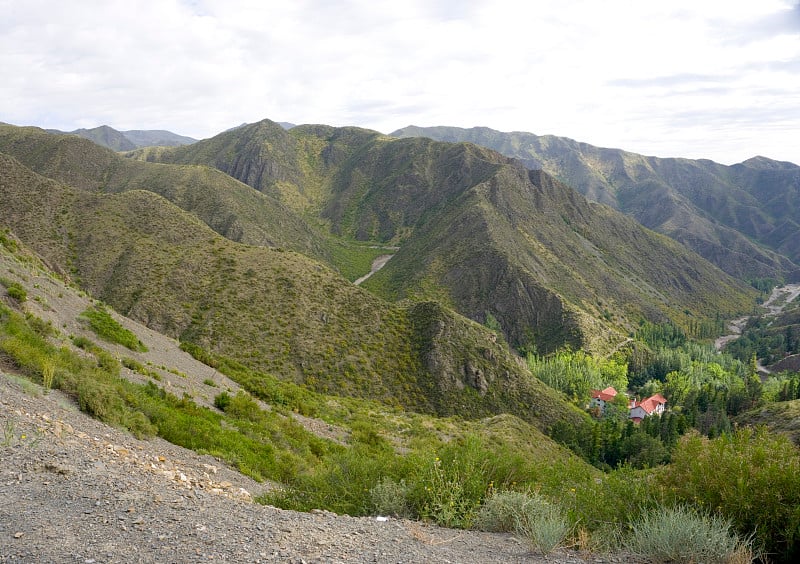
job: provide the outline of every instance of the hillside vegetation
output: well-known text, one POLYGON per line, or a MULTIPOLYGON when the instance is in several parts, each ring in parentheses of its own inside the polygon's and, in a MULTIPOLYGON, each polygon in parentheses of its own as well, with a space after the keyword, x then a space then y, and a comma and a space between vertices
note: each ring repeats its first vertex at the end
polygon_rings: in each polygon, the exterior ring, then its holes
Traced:
POLYGON ((131 157, 168 163, 213 165, 288 206, 312 223, 325 225, 332 236, 401 247, 393 259, 364 285, 386 299, 436 299, 481 324, 494 319, 512 346, 547 351, 565 344, 601 351, 612 350, 642 318, 657 321, 672 317, 684 322, 747 310, 755 294, 697 256, 608 209, 589 204, 583 197, 544 174, 532 173, 500 154, 471 145, 439 143, 424 139, 391 139, 366 129, 299 126, 287 131, 267 119, 185 147, 134 152, 131 157))
MULTIPOLYGON (((232 381, 217 374, 214 387, 223 386, 213 401, 217 409, 201 407, 190 393, 177 398, 157 373, 125 357, 122 361, 84 337, 67 338, 58 328, 71 326, 92 301, 58 279, 8 231, 0 242, 0 275, 23 290, 30 300, 0 294, 0 347, 4 371, 11 369, 34 381, 23 386, 34 396, 58 387, 83 410, 101 420, 145 437, 155 434, 182 446, 213 454, 257 479, 279 480, 285 486, 262 497, 259 501, 302 510, 324 508, 355 515, 388 514, 415 518, 450 526, 512 532, 542 554, 567 542, 588 550, 632 550, 644 558, 655 554, 648 546, 667 535, 663 519, 672 519, 674 527, 698 532, 669 542, 661 548, 693 557, 705 550, 718 561, 735 556, 744 561, 753 554, 747 535, 755 530, 754 545, 790 562, 796 548, 795 528, 799 457, 793 446, 763 433, 737 432, 735 436, 710 441, 694 436, 684 437, 676 447, 671 465, 656 470, 636 471, 623 469, 601 474, 556 445, 529 424, 507 414, 472 422, 455 419, 437 419, 393 410, 369 401, 321 395, 251 370, 236 362, 196 350, 232 381), (299 411, 322 418, 328 427, 347 430, 338 441, 314 436, 291 411, 299 411), (709 524, 704 514, 685 509, 689 499, 716 506, 724 518, 709 524), (748 487, 733 499, 727 497, 727 484, 746 481, 748 487), (779 488, 784 504, 772 503, 765 485, 779 488), (228 393, 234 381, 251 392, 228 393), (659 524, 647 533, 643 526, 653 518, 659 524), (150 379, 143 384, 135 382, 140 371, 150 379), (46 314, 52 322, 46 324, 38 315, 46 314), (268 411, 255 398, 271 404, 268 411), (77 355, 74 345, 85 349, 77 355)), ((199 373, 183 374, 170 367, 183 353, 141 326, 114 315, 152 350, 168 350, 168 373, 198 384, 199 373)), ((26 439, 5 428, 5 440, 22 443, 26 439)), ((144 361, 150 353, 146 350, 135 353, 144 361)))
POLYGON ((748 559, 757 549, 791 562, 799 547, 800 453, 786 438, 750 428, 736 429, 732 421, 770 402, 781 403, 800 389, 796 374, 760 380, 755 359, 746 363, 690 340, 688 333, 714 332, 734 313, 752 309, 756 294, 694 253, 605 206, 594 204, 556 179, 482 147, 420 139, 393 139, 356 128, 301 126, 286 131, 267 120, 185 148, 143 150, 128 160, 79 138, 3 126, 0 139, 0 368, 31 379, 44 393, 56 387, 92 416, 142 437, 156 436, 217 457, 254 478, 281 483, 259 501, 285 508, 405 516, 450 526, 512 532, 542 554, 566 542, 593 549, 628 547, 643 558, 668 519, 677 531, 700 531, 672 542, 687 559, 706 553, 709 560, 748 559), (590 392, 612 384, 641 397, 663 393, 669 411, 632 424, 626 397, 591 418, 585 408, 590 392), (367 281, 370 291, 350 283, 334 265, 348 263, 354 273, 388 245, 401 247, 387 265, 367 281), (263 240, 275 231, 277 237, 309 236, 298 247, 319 245, 319 257, 263 240), (230 206, 242 217, 240 237, 214 223, 230 206), (254 185, 247 185, 208 165, 225 167, 254 185), (719 540, 715 553, 689 543, 719 540), (297 232, 279 232, 283 215, 297 232), (525 361, 511 352, 506 341, 527 353, 525 361), (660 524, 634 543, 654 519, 660 524), (714 507, 714 519, 700 509, 714 507))
POLYGON ((530 169, 542 169, 580 192, 590 199, 610 206, 632 216, 643 225, 667 235, 692 249, 725 271, 741 279, 796 277, 800 258, 800 211, 797 206, 800 199, 800 166, 758 157, 730 167, 706 160, 649 157, 616 149, 601 148, 567 138, 521 132, 505 133, 486 128, 426 127, 409 126, 391 134, 397 137, 426 137, 447 142, 469 142, 490 148, 517 159, 530 169))
POLYGON ((331 254, 331 246, 294 213, 274 199, 259 193, 214 169, 198 166, 167 166, 144 163, 122 158, 114 152, 79 137, 49 134, 40 129, 0 126, 0 152, 13 157, 35 172, 69 186, 91 192, 118 192, 134 190, 146 190, 159 194, 181 208, 192 213, 220 234, 231 240, 253 245, 264 245, 296 250, 313 257, 324 258, 331 254))
POLYGON ((0 212, 0 221, 45 258, 49 264, 118 311, 168 335, 240 360, 250 367, 327 392, 373 398, 419 411, 477 417, 508 411, 546 428, 557 418, 583 416, 537 380, 496 341, 494 333, 462 317, 425 304, 392 305, 351 284, 329 268, 298 253, 235 243, 213 232, 205 224, 152 192, 135 190, 117 194, 102 194, 71 188, 36 174, 8 156, 0 156, 2 199, 7 203, 0 212), (444 331, 448 339, 435 339, 444 331))

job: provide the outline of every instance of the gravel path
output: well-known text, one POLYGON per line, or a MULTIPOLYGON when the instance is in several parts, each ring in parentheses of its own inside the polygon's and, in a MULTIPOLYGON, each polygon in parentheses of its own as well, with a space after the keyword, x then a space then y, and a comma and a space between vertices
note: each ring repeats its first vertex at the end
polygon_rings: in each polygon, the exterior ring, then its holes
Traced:
MULTIPOLYGON (((266 487, 234 471, 210 456, 201 456, 158 439, 142 441, 81 414, 66 396, 55 390, 45 395, 41 388, 21 378, 0 373, 0 561, 5 562, 315 562, 464 562, 527 562, 576 563, 588 561, 577 553, 566 550, 544 557, 530 553, 524 544, 510 535, 444 529, 404 520, 339 516, 326 512, 300 513, 252 503, 251 498, 266 487)), ((591 562, 624 561, 616 558, 590 557, 591 562)))

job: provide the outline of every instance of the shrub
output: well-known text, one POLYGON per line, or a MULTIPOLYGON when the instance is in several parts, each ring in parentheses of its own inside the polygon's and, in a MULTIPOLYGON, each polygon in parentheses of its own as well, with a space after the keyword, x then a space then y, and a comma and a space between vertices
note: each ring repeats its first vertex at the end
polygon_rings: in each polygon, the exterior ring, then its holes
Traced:
POLYGON ((55 373, 55 363, 51 359, 47 359, 42 362, 41 369, 42 376, 43 382, 43 386, 46 390, 50 390, 53 386, 55 373))
POLYGON ((741 540, 735 533, 731 532, 731 522, 716 516, 708 516, 696 513, 684 506, 664 507, 648 512, 631 524, 631 531, 624 544, 631 553, 652 562, 693 562, 716 563, 729 562, 735 557, 740 558, 749 552, 749 542, 741 540))
POLYGON ((476 529, 492 532, 513 532, 518 515, 522 513, 524 505, 528 502, 529 497, 526 493, 511 491, 494 491, 486 500, 477 513, 474 525, 476 529))
POLYGON ((487 492, 493 483, 500 484, 508 481, 509 469, 502 466, 503 462, 497 454, 488 449, 477 435, 450 442, 434 454, 424 455, 415 469, 413 488, 409 494, 409 498, 415 511, 420 517, 432 520, 441 526, 467 528, 471 527, 475 512, 483 502, 487 492))
POLYGON ((224 408, 225 413, 231 417, 237 419, 254 422, 258 422, 262 420, 264 415, 257 402, 245 391, 239 390, 236 395, 230 398, 224 408))
POLYGON ((86 309, 81 315, 82 318, 87 320, 91 329, 100 337, 108 341, 122 345, 134 351, 146 352, 148 348, 138 339, 134 333, 121 326, 109 313, 103 306, 95 306, 86 309))
POLYGON ((412 517, 413 512, 410 507, 407 497, 409 489, 405 480, 395 481, 389 477, 384 477, 374 486, 369 490, 370 498, 374 514, 406 518, 412 517))
POLYGON ((225 411, 231 401, 231 395, 224 391, 214 397, 214 406, 223 411, 225 411))
POLYGON ((40 318, 30 314, 26 314, 26 320, 31 329, 41 336, 46 337, 52 336, 56 334, 56 331, 53 326, 51 321, 46 322, 40 318))
POLYGON ((73 336, 72 339, 73 344, 77 347, 84 350, 93 350, 91 349, 97 346, 94 342, 87 338, 82 336, 73 336))
POLYGON ((276 489, 262 497, 259 501, 286 509, 305 511, 317 508, 325 508, 339 514, 366 515, 372 512, 373 508, 370 492, 386 472, 391 472, 396 461, 388 454, 377 454, 362 445, 332 453, 312 469, 287 477, 288 486, 284 489, 276 489))
POLYGON ((731 434, 712 440, 695 435, 684 437, 673 452, 672 463, 663 470, 662 482, 673 502, 697 505, 729 519, 741 535, 753 534, 756 548, 791 561, 800 551, 800 452, 786 437, 771 434, 764 428, 742 428, 731 434))
POLYGON ((135 372, 143 373, 144 367, 141 363, 134 359, 129 357, 123 357, 121 361, 122 365, 127 368, 135 372))
POLYGON ((491 495, 480 509, 476 517, 476 526, 484 530, 498 532, 512 532, 521 537, 536 551, 547 554, 562 544, 570 532, 571 528, 561 509, 536 493, 498 491, 491 495))
POLYGON ((23 302, 27 300, 27 295, 26 291, 23 286, 18 283, 3 277, 0 277, 0 285, 4 286, 9 296, 18 302, 23 302))

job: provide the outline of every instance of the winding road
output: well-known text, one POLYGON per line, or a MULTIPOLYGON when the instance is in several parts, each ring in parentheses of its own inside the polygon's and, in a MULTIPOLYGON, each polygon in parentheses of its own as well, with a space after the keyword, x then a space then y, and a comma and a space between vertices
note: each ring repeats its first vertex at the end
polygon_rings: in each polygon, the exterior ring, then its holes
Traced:
MULTIPOLYGON (((787 305, 800 296, 800 284, 789 284, 774 288, 768 299, 761 306, 767 310, 763 315, 773 317, 779 315, 787 305)), ((717 351, 721 351, 726 344, 740 336, 747 322, 753 316, 746 316, 732 320, 728 327, 730 334, 720 337, 715 340, 715 347, 717 351)), ((759 365, 760 369, 766 372, 770 372, 767 369, 759 365)))

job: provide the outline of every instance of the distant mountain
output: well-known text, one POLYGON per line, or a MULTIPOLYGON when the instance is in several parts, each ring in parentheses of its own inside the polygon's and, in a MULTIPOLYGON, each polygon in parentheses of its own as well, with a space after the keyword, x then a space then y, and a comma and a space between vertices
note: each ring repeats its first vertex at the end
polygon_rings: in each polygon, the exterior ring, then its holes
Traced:
POLYGON ((708 160, 666 159, 644 156, 616 149, 601 148, 562 137, 536 135, 523 132, 504 133, 487 128, 423 127, 410 126, 392 133, 394 137, 425 137, 446 142, 468 142, 487 147, 519 160, 529 169, 542 169, 582 193, 591 200, 606 204, 631 216, 645 226, 665 234, 689 247, 727 272, 741 279, 772 278, 796 278, 800 272, 800 166, 758 157, 733 166, 725 166, 708 160))
MULTIPOLYGON (((108 126, 105 125, 90 129, 78 129, 67 133, 87 139, 99 145, 115 151, 130 151, 139 147, 121 132, 108 126)), ((56 130, 48 130, 52 133, 66 133, 56 130)))
POLYGON ((275 198, 298 213, 328 227, 334 237, 401 246, 394 258, 364 285, 388 299, 434 299, 483 324, 495 318, 512 344, 518 347, 536 347, 543 352, 565 345, 608 351, 622 342, 640 320, 699 320, 751 309, 753 293, 699 256, 610 209, 593 204, 567 186, 542 173, 532 173, 504 155, 472 145, 434 142, 426 139, 392 139, 377 132, 358 128, 305 125, 286 130, 276 123, 266 120, 184 147, 133 152, 131 156, 165 163, 210 165, 275 198))
POLYGON ((191 144, 197 141, 197 140, 187 136, 183 136, 164 130, 128 130, 122 131, 123 135, 135 145, 135 148, 150 146, 179 146, 191 144))
POLYGON ((118 152, 134 150, 138 148, 152 146, 179 146, 194 143, 195 139, 162 130, 139 130, 119 131, 108 126, 103 125, 92 129, 79 129, 69 132, 64 132, 52 129, 47 131, 51 133, 76 135, 90 140, 99 145, 118 152))

